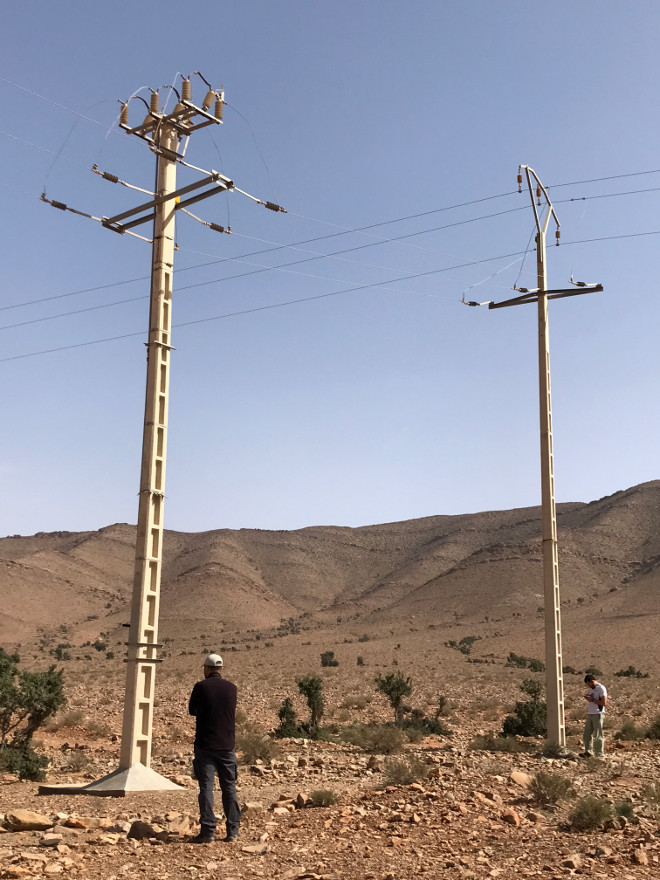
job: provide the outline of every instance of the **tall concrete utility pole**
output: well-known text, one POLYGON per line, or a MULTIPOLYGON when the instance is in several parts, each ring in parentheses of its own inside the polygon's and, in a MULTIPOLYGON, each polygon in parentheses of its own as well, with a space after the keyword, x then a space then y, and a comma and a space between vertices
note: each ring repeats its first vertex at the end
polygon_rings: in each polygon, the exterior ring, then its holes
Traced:
POLYGON ((469 305, 488 305, 490 310, 533 302, 537 302, 538 322, 539 400, 540 422, 542 520, 542 547, 544 594, 547 719, 547 745, 552 748, 566 748, 564 704, 557 527, 554 479, 554 468, 549 357, 548 300, 604 290, 602 285, 578 284, 576 289, 547 290, 546 236, 550 219, 554 218, 556 225, 556 243, 559 244, 559 221, 547 192, 534 170, 524 164, 519 171, 518 180, 520 193, 524 170, 534 213, 536 227, 537 289, 514 288, 523 295, 498 303, 465 303, 469 305), (539 211, 542 197, 545 201, 545 211, 539 211))
MULTIPOLYGON (((175 214, 180 209, 216 232, 231 232, 219 225, 204 221, 187 211, 187 206, 223 191, 236 191, 274 211, 285 211, 280 206, 254 197, 236 187, 232 180, 214 171, 192 184, 176 189, 177 163, 187 164, 184 159, 190 133, 221 121, 225 92, 209 89, 200 107, 192 103, 190 79, 184 78, 175 108, 169 115, 159 111, 159 94, 152 92, 147 116, 141 124, 130 127, 128 102, 122 105, 120 126, 128 132, 145 140, 157 158, 156 190, 151 201, 112 217, 98 218, 41 197, 55 207, 88 217, 121 234, 129 233, 140 224, 153 221, 151 284, 147 353, 147 372, 137 532, 132 600, 127 649, 127 671, 119 768, 100 780, 75 789, 88 794, 120 795, 127 791, 176 789, 180 787, 151 769, 151 755, 156 665, 161 662, 157 657, 159 609, 163 545, 163 527, 169 395, 175 214)), ((111 182, 122 183, 115 175, 101 172, 94 166, 94 171, 111 182)), ((41 793, 52 793, 63 788, 42 786, 41 793)))

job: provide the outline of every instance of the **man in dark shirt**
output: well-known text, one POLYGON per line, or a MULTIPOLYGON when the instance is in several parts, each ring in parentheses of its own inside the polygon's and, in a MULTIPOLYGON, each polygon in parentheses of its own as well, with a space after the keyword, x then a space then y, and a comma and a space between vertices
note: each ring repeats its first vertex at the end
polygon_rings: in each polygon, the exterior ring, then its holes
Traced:
POLYGON ((204 680, 197 682, 193 688, 189 703, 189 714, 196 717, 193 767, 199 784, 200 832, 192 841, 196 843, 213 843, 217 821, 213 807, 214 802, 213 795, 214 779, 217 772, 221 787, 223 808, 226 820, 226 843, 238 840, 240 815, 236 792, 237 769, 235 751, 235 715, 237 696, 237 686, 221 677, 222 659, 218 654, 209 654, 204 660, 204 680))

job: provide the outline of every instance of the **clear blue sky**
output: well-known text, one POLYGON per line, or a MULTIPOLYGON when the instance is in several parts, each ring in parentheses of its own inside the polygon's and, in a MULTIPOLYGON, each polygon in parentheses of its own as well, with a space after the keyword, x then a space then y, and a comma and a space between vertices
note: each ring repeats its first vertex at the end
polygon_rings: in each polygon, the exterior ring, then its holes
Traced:
MULTIPOLYGON (((118 521, 136 522, 143 411, 150 246, 39 202, 40 193, 96 215, 109 215, 141 202, 141 194, 103 181, 89 170, 92 163, 146 189, 153 185, 154 158, 144 143, 117 129, 118 101, 145 87, 161 88, 195 69, 226 92, 225 125, 193 136, 186 157, 200 167, 221 170, 248 192, 284 204, 289 214, 274 214, 233 192, 196 205, 196 214, 234 229, 224 237, 178 214, 166 527, 185 531, 247 527, 287 529, 316 524, 354 525, 540 504, 536 330, 535 306, 490 311, 461 306, 460 297, 501 301, 515 284, 535 287, 533 251, 522 261, 534 223, 528 195, 515 193, 518 164, 530 164, 548 186, 562 225, 562 247, 548 249, 549 287, 566 287, 570 276, 605 285, 605 292, 550 304, 550 335, 557 500, 588 501, 658 476, 658 296, 656 274, 660 199, 660 118, 657 112, 659 5, 653 0, 627 4, 571 2, 392 0, 202 0, 196 3, 33 0, 6 5, 0 39, 2 250, 0 365, 2 397, 0 534, 93 529, 118 521)), ((191 182, 195 174, 182 168, 179 183, 191 182)))

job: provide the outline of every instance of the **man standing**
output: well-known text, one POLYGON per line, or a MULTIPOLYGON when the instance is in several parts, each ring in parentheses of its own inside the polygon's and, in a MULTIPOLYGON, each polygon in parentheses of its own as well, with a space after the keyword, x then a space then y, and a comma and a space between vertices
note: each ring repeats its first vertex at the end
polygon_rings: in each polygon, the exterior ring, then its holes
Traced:
POLYGON ((584 681, 590 689, 585 696, 588 706, 583 738, 584 746, 584 751, 581 756, 586 757, 594 756, 598 758, 604 757, 604 742, 603 725, 605 710, 605 706, 607 702, 607 691, 604 685, 598 682, 593 674, 586 674, 584 681))
POLYGON ((237 686, 221 677, 220 671, 223 666, 223 659, 217 654, 209 654, 204 661, 204 680, 197 682, 193 688, 189 703, 189 714, 196 717, 193 767, 199 784, 200 832, 191 842, 198 843, 214 843, 217 820, 213 808, 214 802, 213 793, 215 774, 217 773, 221 786, 223 808, 226 820, 226 843, 238 840, 240 815, 236 792, 237 767, 235 752, 235 716, 237 697, 237 686))

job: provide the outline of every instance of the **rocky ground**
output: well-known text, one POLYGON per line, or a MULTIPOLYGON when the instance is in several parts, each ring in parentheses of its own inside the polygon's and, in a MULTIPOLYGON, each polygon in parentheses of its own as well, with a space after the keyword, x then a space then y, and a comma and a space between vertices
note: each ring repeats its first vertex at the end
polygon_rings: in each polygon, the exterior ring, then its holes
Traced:
MULTIPOLYGON (((605 761, 544 758, 541 753, 513 754, 476 750, 469 738, 456 731, 448 740, 432 737, 405 750, 423 764, 418 782, 391 786, 390 762, 402 760, 367 754, 356 747, 288 739, 275 759, 241 767, 239 797, 245 809, 238 843, 195 845, 187 841, 196 831, 196 785, 186 773, 173 771, 174 755, 168 774, 186 786, 181 792, 129 794, 124 798, 102 798, 79 795, 38 796, 36 785, 4 775, 0 789, 0 879, 56 874, 109 880, 134 877, 249 878, 253 877, 381 880, 416 876, 477 878, 560 877, 583 873, 598 878, 657 878, 660 873, 660 834, 657 811, 643 796, 644 787, 660 778, 660 749, 652 742, 616 744, 605 761), (597 830, 581 833, 571 830, 567 818, 578 797, 588 794, 606 798, 623 812, 597 830), (553 809, 540 807, 529 790, 530 778, 543 769, 570 779, 576 793, 553 809), (310 806, 310 796, 319 791, 334 792, 338 803, 319 807, 310 806)), ((83 774, 59 774, 60 778, 83 780, 83 774)))
MULTIPOLYGON (((517 634, 499 642, 480 640, 478 656, 467 656, 445 644, 466 634, 459 626, 441 632, 409 626, 365 639, 340 630, 311 630, 276 639, 271 647, 243 632, 230 639, 238 648, 225 653, 225 673, 239 685, 239 800, 245 809, 238 844, 191 845, 189 838, 197 832, 197 788, 191 774, 193 723, 187 715, 187 699, 211 641, 169 644, 170 654, 159 673, 154 721, 152 767, 183 786, 181 791, 131 794, 119 799, 67 794, 39 796, 37 784, 0 776, 0 880, 55 874, 102 880, 149 877, 221 880, 320 878, 327 880, 405 880, 420 875, 431 878, 562 878, 575 874, 622 880, 660 877, 660 740, 615 738, 625 727, 637 734, 659 714, 656 658, 649 654, 644 678, 615 676, 620 662, 599 651, 608 692, 606 760, 543 757, 541 740, 532 741, 530 754, 480 750, 476 737, 500 732, 503 718, 521 698, 521 680, 531 676, 543 684, 545 675, 506 666, 507 652, 520 650, 517 634), (296 678, 307 673, 322 676, 326 706, 323 721, 337 730, 356 722, 384 722, 393 718, 390 707, 374 686, 375 676, 398 669, 413 678, 412 706, 432 717, 440 702, 444 704, 442 719, 452 734, 405 744, 404 752, 388 756, 339 742, 269 739, 283 698, 291 696, 300 719, 308 714, 296 686, 296 678), (588 832, 574 831, 568 817, 585 794, 608 800, 615 818, 588 832), (528 784, 541 769, 562 776, 574 790, 554 807, 539 803, 528 784), (396 785, 396 762, 416 760, 416 780, 396 785), (341 665, 321 669, 320 653, 333 647, 341 665), (267 744, 261 763, 246 747, 256 737, 267 744), (315 792, 331 792, 337 803, 312 807, 315 792), (657 800, 648 796, 649 786, 656 786, 657 800)), ((67 706, 37 734, 37 748, 50 759, 46 783, 86 783, 116 769, 121 728, 124 666, 117 643, 115 659, 63 661, 67 706)), ((564 675, 567 741, 572 754, 578 755, 584 712, 582 672, 564 675)))

